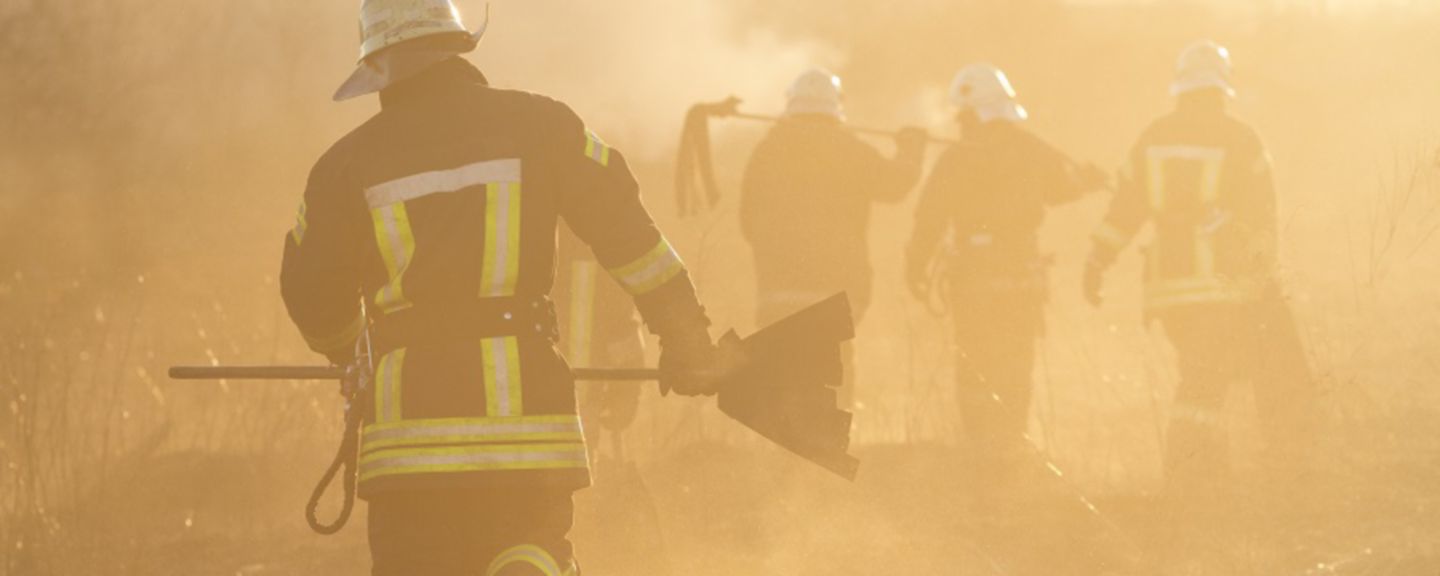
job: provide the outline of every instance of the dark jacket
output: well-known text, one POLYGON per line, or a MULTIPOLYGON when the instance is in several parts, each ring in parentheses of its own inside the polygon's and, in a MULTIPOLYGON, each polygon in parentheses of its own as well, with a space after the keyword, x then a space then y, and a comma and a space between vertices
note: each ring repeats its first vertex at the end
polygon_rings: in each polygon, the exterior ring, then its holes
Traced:
POLYGON ((948 234, 950 242, 947 258, 951 282, 1011 293, 1024 292, 1033 296, 1040 288, 1043 264, 1038 248, 1038 231, 1049 207, 1077 200, 1087 191, 1079 179, 1075 166, 1064 154, 1013 122, 996 121, 968 128, 961 143, 943 152, 922 191, 915 218, 915 226, 906 257, 912 276, 929 265, 948 234))
POLYGON ((492 482, 544 483, 578 487, 588 482, 585 451, 576 412, 572 377, 554 346, 557 332, 549 299, 556 263, 556 228, 561 217, 594 251, 597 259, 632 295, 651 329, 661 334, 706 323, 685 268, 641 204, 637 185, 622 155, 595 136, 566 105, 535 94, 489 88, 480 72, 456 57, 381 93, 382 111, 334 145, 313 168, 297 226, 287 239, 281 281, 286 308, 312 348, 333 357, 343 355, 363 326, 362 299, 374 331, 377 374, 368 395, 359 469, 362 497, 389 489, 492 482))
POLYGON ((1118 191, 1103 222, 1095 234, 1095 259, 1107 266, 1147 223, 1154 223, 1154 240, 1146 249, 1146 307, 1151 311, 1197 304, 1258 301, 1273 280, 1277 234, 1276 198, 1269 157, 1255 131, 1227 114, 1220 94, 1197 93, 1181 100, 1175 111, 1153 123, 1138 139, 1121 174, 1118 191))
MULTIPOLYGON (((743 177, 740 216, 743 235, 753 248, 762 309, 767 298, 806 294, 811 301, 847 289, 858 312, 863 310, 870 290, 869 223, 872 205, 877 202, 899 203, 919 180, 923 159, 923 146, 898 149, 895 159, 887 159, 846 129, 837 119, 821 116, 804 116, 783 120, 775 126, 753 152, 743 177)), ((793 310, 813 302, 794 302, 793 310)))

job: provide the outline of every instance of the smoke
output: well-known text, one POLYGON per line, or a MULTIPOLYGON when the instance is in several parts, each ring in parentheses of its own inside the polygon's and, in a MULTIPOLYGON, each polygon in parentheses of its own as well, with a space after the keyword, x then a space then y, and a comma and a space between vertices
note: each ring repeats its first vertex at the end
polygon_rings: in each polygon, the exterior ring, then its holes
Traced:
MULTIPOLYGON (((837 66, 842 58, 833 47, 802 39, 782 39, 773 32, 743 25, 718 1, 635 0, 620 2, 567 2, 560 0, 495 3, 491 8, 492 25, 475 59, 498 86, 543 92, 571 104, 597 131, 633 157, 656 158, 673 148, 684 113, 691 104, 735 95, 745 99, 750 110, 772 110, 780 107, 785 89, 794 76, 813 65, 837 66)), ((472 0, 461 4, 469 21, 478 23, 485 9, 482 2, 472 0)))

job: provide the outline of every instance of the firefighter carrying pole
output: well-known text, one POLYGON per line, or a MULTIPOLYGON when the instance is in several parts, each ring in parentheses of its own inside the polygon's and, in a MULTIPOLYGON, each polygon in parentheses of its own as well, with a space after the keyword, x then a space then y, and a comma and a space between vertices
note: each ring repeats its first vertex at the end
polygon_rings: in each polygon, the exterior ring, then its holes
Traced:
MULTIPOLYGON (((366 347, 374 378, 353 392, 347 441, 354 441, 356 496, 367 501, 373 575, 437 573, 510 574, 517 570, 560 576, 579 572, 568 536, 573 512, 571 493, 590 481, 570 369, 554 349, 558 330, 548 296, 553 282, 556 228, 562 220, 594 251, 598 262, 631 295, 648 329, 660 338, 660 386, 683 395, 712 395, 727 389, 748 399, 779 386, 756 361, 736 370, 747 350, 743 341, 717 347, 685 264, 650 217, 624 155, 596 134, 564 103, 530 93, 492 88, 482 73, 460 56, 477 48, 486 26, 471 33, 451 0, 369 0, 361 5, 361 62, 334 96, 338 101, 378 92, 379 113, 331 146, 312 169, 294 228, 285 240, 280 287, 288 312, 311 348, 340 365, 348 365, 362 333, 373 332, 366 347)), ((803 446, 804 451, 831 451, 848 442, 848 416, 824 405, 824 390, 808 390, 769 405, 826 415, 832 442, 803 446)), ((802 435, 788 418, 770 416, 762 430, 772 437, 802 435)))

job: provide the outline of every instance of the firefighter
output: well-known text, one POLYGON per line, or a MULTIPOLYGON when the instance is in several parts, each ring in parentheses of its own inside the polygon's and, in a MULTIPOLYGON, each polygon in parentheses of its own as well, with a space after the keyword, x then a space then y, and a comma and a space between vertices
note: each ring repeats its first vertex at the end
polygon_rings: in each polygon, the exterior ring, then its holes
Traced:
MULTIPOLYGON (((641 322, 630 297, 619 284, 608 278, 590 250, 569 229, 562 229, 558 246, 554 297, 564 356, 573 367, 624 368, 642 365, 646 358, 641 322)), ((598 468, 600 453, 608 441, 612 449, 611 456, 621 464, 625 458, 621 435, 633 422, 637 413, 641 389, 632 382, 597 382, 578 389, 581 420, 597 478, 606 473, 598 468)))
POLYGON ((907 279, 913 295, 927 302, 933 297, 947 302, 954 319, 957 390, 967 441, 979 462, 981 489, 996 487, 1015 468, 1013 459, 1020 457, 1028 420, 1035 346, 1043 331, 1043 308, 1047 299, 1046 260, 1039 252, 1037 234, 1049 207, 1072 202, 1106 185, 1104 173, 1092 166, 1079 167, 1065 155, 1023 127, 1028 115, 1003 71, 988 64, 974 64, 959 71, 950 90, 962 133, 962 141, 944 152, 921 191, 913 234, 907 249, 907 279))
POLYGON ((1092 304, 1100 305, 1103 274, 1146 223, 1153 224, 1153 241, 1144 251, 1144 308, 1147 317, 1157 319, 1177 351, 1180 379, 1170 420, 1165 459, 1166 477, 1176 481, 1215 481, 1227 467, 1225 431, 1221 426, 1226 395, 1233 382, 1252 381, 1258 407, 1275 439, 1302 431, 1310 374, 1291 313, 1276 280, 1277 213, 1270 159, 1256 131, 1227 113, 1227 103, 1235 96, 1230 55, 1224 47, 1206 40, 1183 50, 1170 91, 1176 100, 1175 110, 1151 124, 1138 139, 1121 174, 1118 191, 1094 239, 1083 279, 1084 294, 1092 304))
POLYGON ((648 328, 660 337, 662 388, 690 395, 713 393, 718 353, 707 332, 708 321, 681 260, 647 214, 624 155, 604 142, 561 102, 523 92, 490 88, 481 72, 460 56, 476 48, 482 32, 468 32, 451 0, 367 0, 361 7, 361 63, 336 94, 337 101, 378 91, 381 111, 325 152, 311 172, 297 224, 286 239, 281 284, 289 314, 312 349, 347 364, 358 335, 369 326, 376 376, 367 391, 358 469, 359 496, 369 503, 369 538, 374 574, 576 575, 571 542, 572 492, 588 484, 589 476, 571 372, 554 345, 558 330, 549 298, 556 260, 556 228, 561 218, 595 252, 596 260, 632 297, 648 328))
MULTIPOLYGON (((896 156, 888 159, 846 129, 841 78, 823 69, 814 69, 801 74, 788 91, 784 115, 753 152, 743 176, 740 215, 742 234, 753 250, 757 287, 757 325, 765 325, 841 291, 847 291, 857 325, 862 321, 871 299, 871 268, 869 256, 869 224, 871 208, 876 203, 897 203, 902 201, 920 178, 927 135, 919 128, 907 128, 896 133, 896 156)), ((847 344, 843 352, 846 380, 840 389, 842 406, 853 402, 853 349, 847 344)))

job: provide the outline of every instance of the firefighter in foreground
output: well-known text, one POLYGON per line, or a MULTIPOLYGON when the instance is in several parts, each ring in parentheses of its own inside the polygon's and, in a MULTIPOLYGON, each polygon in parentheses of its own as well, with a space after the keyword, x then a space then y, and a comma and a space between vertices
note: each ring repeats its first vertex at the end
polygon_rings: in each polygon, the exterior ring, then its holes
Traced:
POLYGON ((571 493, 590 482, 571 375, 554 346, 557 329, 550 301, 557 221, 562 218, 594 251, 598 262, 631 294, 649 329, 661 338, 662 387, 684 394, 710 394, 719 353, 707 333, 708 322, 683 264, 647 214, 624 157, 591 132, 567 106, 535 94, 489 88, 482 73, 458 56, 476 48, 481 34, 467 32, 450 0, 370 0, 362 4, 362 61, 336 95, 338 100, 378 91, 382 111, 333 146, 313 168, 296 227, 286 240, 281 289, 291 316, 312 348, 344 364, 369 317, 377 370, 363 429, 359 467, 360 497, 369 502, 369 532, 374 574, 577 574, 568 533, 572 519, 571 493))
POLYGON ((1093 166, 1079 167, 1065 155, 1022 127, 1028 115, 1002 70, 979 63, 960 70, 952 86, 952 101, 958 109, 963 140, 943 153, 921 193, 913 235, 907 250, 907 274, 912 293, 921 300, 942 299, 954 316, 957 393, 969 445, 976 458, 980 495, 1003 485, 1016 469, 1016 458, 1023 457, 1036 341, 1043 333, 1043 308, 1047 298, 1046 260, 1039 252, 1037 234, 1049 207, 1074 201, 1105 186, 1105 174, 1093 166))
POLYGON ((1144 305, 1146 317, 1158 319, 1178 354, 1180 380, 1170 418, 1165 458, 1166 477, 1183 485, 1213 485, 1227 467, 1227 439, 1222 421, 1225 399, 1232 383, 1252 381, 1259 411, 1271 435, 1272 447, 1283 448, 1304 433, 1310 382, 1309 371, 1291 313, 1276 279, 1277 203, 1268 154, 1254 130, 1226 113, 1227 104, 1235 95, 1229 51, 1209 41, 1195 44, 1182 52, 1171 91, 1177 101, 1174 111, 1153 123, 1140 137, 1120 174, 1119 189, 1103 222, 1096 231, 1083 282, 1086 297, 1094 305, 1100 304, 1103 274, 1146 223, 1153 223, 1153 243, 1145 250, 1144 305))
MULTIPOLYGON (((845 128, 841 78, 817 68, 799 76, 788 92, 788 102, 782 118, 753 152, 743 176, 740 214, 742 234, 753 250, 757 285, 757 324, 764 326, 841 290, 848 293, 856 324, 862 321, 870 301, 872 272, 869 260, 869 224, 871 208, 875 203, 899 203, 920 179, 927 134, 919 128, 905 128, 896 134, 896 156, 889 160, 845 128)), ((853 402, 853 348, 847 345, 843 357, 846 379, 841 389, 841 406, 853 402)))

